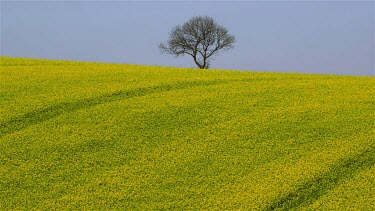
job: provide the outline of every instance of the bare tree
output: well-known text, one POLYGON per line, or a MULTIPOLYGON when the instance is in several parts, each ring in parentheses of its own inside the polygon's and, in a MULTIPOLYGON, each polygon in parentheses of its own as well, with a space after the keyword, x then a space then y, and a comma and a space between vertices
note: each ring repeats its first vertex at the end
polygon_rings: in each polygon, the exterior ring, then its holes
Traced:
POLYGON ((168 53, 177 57, 186 54, 192 56, 196 65, 201 69, 207 69, 210 64, 210 57, 216 55, 221 50, 228 50, 234 48, 235 37, 229 34, 227 29, 217 24, 213 18, 205 16, 198 16, 192 18, 181 26, 179 25, 173 28, 170 34, 170 37, 166 44, 162 43, 158 46, 162 53, 168 53))

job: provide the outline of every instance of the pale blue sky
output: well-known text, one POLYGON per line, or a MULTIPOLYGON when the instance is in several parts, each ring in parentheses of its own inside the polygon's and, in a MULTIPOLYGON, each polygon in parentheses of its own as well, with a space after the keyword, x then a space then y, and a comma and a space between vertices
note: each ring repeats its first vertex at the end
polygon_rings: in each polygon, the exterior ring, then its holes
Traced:
POLYGON ((186 56, 178 58, 160 53, 157 47, 158 43, 166 41, 170 31, 175 25, 182 24, 192 16, 201 15, 211 16, 220 24, 226 27, 237 39, 236 47, 230 51, 222 53, 213 60, 211 68, 282 72, 322 73, 352 75, 374 75, 374 1, 286 1, 212 2, 197 1, 191 2, 166 1, 152 2, 112 1, 1 1, 1 55, 23 57, 89 61, 189 67, 196 67, 190 56, 186 56))

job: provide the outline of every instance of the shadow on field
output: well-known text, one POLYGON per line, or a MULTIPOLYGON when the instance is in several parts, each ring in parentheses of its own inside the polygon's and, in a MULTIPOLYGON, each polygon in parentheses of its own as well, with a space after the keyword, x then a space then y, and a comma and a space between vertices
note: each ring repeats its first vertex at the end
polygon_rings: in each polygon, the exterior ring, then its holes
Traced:
POLYGON ((335 188, 338 185, 344 181, 353 177, 361 171, 371 167, 375 164, 375 147, 373 146, 363 152, 355 156, 342 160, 332 167, 332 169, 328 172, 323 174, 316 178, 305 183, 298 187, 295 191, 288 194, 277 201, 268 206, 265 210, 289 210, 306 206, 313 203, 330 190, 335 188))
POLYGON ((0 138, 8 134, 16 132, 33 125, 46 121, 50 119, 55 118, 65 113, 73 112, 81 109, 85 109, 91 107, 101 104, 117 101, 158 93, 174 90, 184 89, 199 86, 208 86, 212 85, 223 84, 231 82, 230 80, 215 80, 213 81, 190 81, 164 85, 149 87, 142 88, 131 90, 121 91, 113 93, 109 93, 92 98, 84 99, 74 102, 65 102, 54 105, 46 108, 35 110, 17 118, 12 119, 6 122, 0 123, 0 138))

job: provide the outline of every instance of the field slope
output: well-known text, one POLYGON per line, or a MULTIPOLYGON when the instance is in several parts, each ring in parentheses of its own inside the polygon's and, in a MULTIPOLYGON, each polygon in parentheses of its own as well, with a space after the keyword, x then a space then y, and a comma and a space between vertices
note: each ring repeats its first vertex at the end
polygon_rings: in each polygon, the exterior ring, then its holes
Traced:
POLYGON ((1 57, 0 112, 0 210, 101 209, 149 210, 164 209, 186 210, 190 209, 219 210, 289 210, 293 209, 314 210, 375 210, 375 77, 368 77, 227 71, 158 67, 28 59, 1 57))

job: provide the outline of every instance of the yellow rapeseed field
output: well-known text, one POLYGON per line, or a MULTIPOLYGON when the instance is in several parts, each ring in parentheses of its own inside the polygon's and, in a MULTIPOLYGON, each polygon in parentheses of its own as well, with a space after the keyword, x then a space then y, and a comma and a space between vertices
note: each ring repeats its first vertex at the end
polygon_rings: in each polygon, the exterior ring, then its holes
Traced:
POLYGON ((375 77, 282 73, 267 73, 145 66, 0 57, 1 61, 0 114, 0 210, 51 210, 56 209, 105 210, 112 209, 135 210, 288 210, 292 209, 311 210, 375 210, 375 77))

